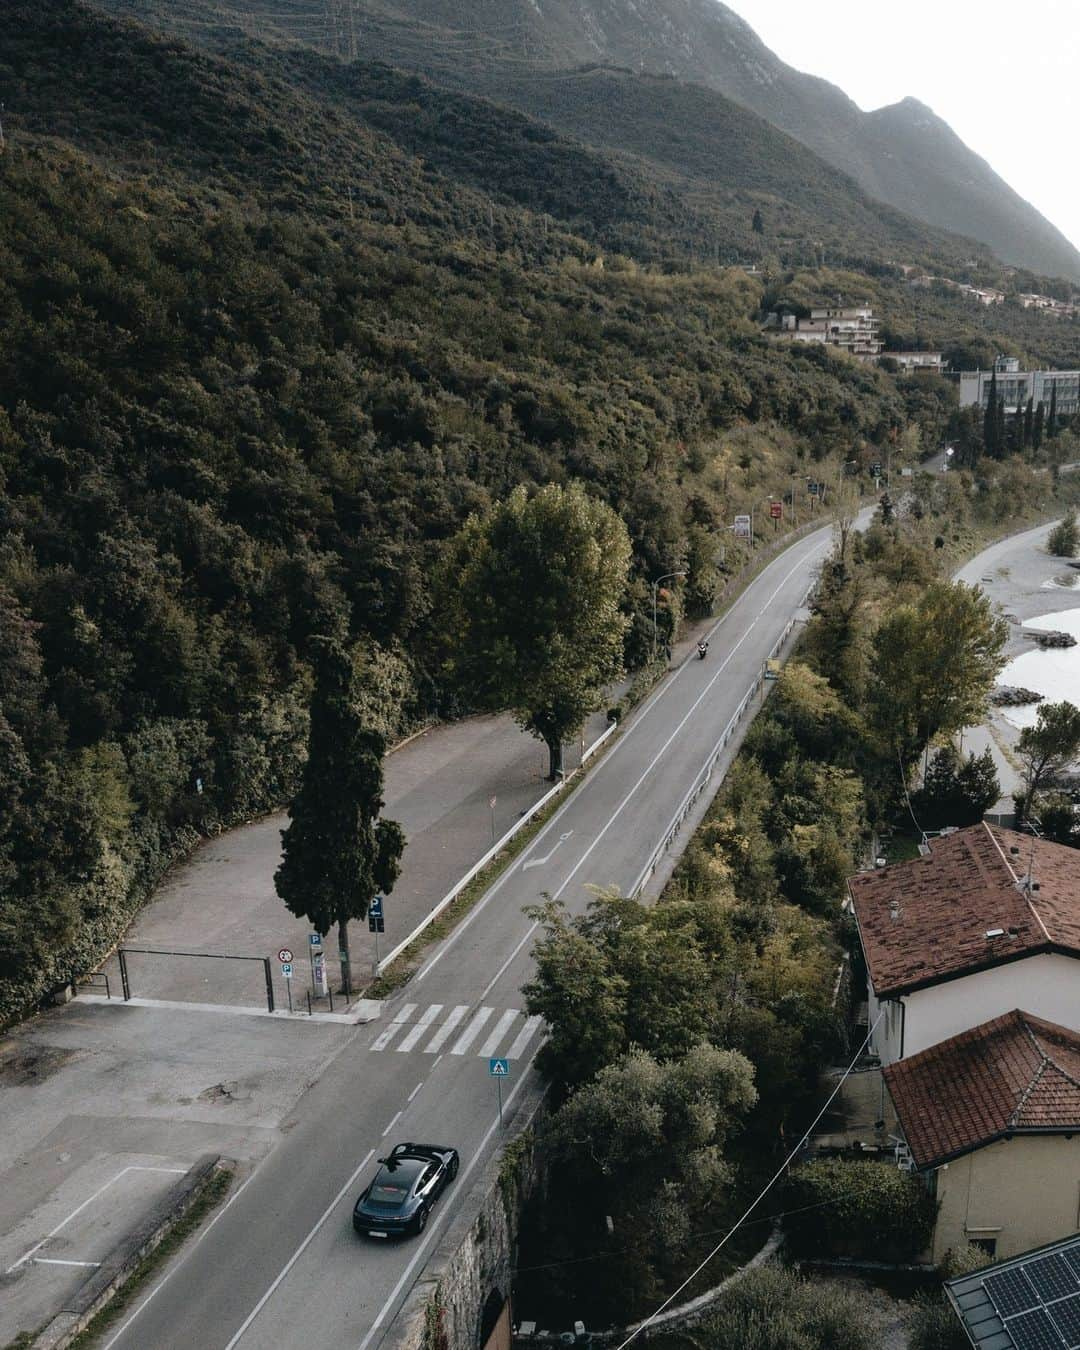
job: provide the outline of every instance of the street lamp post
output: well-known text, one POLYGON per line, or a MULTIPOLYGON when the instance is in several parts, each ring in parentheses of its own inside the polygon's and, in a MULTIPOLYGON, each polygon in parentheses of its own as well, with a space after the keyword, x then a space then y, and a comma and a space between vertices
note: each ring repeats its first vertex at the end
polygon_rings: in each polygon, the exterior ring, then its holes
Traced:
POLYGON ((663 575, 652 582, 652 615, 653 619, 652 642, 652 662, 655 663, 657 652, 657 608, 658 588, 664 581, 686 576, 686 571, 673 571, 663 575))

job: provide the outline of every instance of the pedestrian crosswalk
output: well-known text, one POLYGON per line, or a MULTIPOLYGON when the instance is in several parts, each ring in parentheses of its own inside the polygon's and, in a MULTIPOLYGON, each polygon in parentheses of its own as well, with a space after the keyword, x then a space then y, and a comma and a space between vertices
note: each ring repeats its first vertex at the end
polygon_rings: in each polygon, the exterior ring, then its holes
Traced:
POLYGON ((432 1004, 421 1010, 417 1003, 404 1003, 370 1046, 373 1052, 395 1051, 402 1054, 412 1051, 433 1055, 444 1053, 461 1057, 470 1053, 485 1058, 501 1055, 508 1058, 520 1058, 539 1029, 541 1020, 540 1016, 526 1016, 520 1009, 512 1008, 500 1011, 487 1005, 474 1009, 470 1017, 470 1005, 459 1005, 447 1010, 443 1004, 432 1004))

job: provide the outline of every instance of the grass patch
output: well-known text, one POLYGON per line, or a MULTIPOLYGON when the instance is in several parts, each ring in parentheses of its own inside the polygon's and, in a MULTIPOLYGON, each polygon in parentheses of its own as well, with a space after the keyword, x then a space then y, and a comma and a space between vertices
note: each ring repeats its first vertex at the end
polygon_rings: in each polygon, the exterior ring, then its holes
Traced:
POLYGON ((221 1201, 232 1184, 233 1174, 230 1169, 219 1167, 213 1171, 197 1200, 168 1234, 141 1262, 128 1280, 103 1309, 99 1311, 71 1344, 72 1350, 89 1350, 96 1339, 126 1311, 142 1289, 199 1226, 207 1216, 221 1201))
POLYGON ((912 835, 896 832, 890 837, 879 840, 881 851, 880 856, 884 856, 889 864, 906 861, 919 857, 919 844, 921 840, 912 835))

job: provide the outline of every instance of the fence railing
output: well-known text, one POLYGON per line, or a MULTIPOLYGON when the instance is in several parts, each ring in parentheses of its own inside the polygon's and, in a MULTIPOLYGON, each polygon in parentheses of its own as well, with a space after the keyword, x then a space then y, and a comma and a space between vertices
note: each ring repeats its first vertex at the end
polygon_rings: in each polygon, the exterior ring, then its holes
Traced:
MULTIPOLYGON (((684 823, 710 782, 716 765, 735 734, 739 724, 765 680, 765 665, 752 682, 692 783, 656 847, 630 890, 630 898, 636 898, 653 876, 660 861, 679 837, 684 823)), ((797 622, 796 616, 792 616, 771 648, 766 660, 775 658, 783 649, 797 622)), ((803 597, 800 607, 806 603, 813 591, 812 585, 803 597)))

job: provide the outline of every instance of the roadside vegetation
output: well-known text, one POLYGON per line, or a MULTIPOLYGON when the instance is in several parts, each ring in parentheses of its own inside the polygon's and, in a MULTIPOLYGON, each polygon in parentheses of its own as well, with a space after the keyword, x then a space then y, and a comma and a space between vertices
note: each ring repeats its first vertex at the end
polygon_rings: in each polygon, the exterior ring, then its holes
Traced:
MULTIPOLYGON (((812 603, 812 619, 657 905, 599 892, 584 916, 573 917, 560 904, 541 905, 536 978, 526 991, 529 1010, 543 1015, 550 1031, 539 1062, 552 1081, 552 1114, 538 1141, 544 1198, 527 1211, 516 1300, 524 1316, 531 1305, 599 1327, 645 1315, 719 1242, 810 1121, 824 1098, 821 1071, 853 1055, 848 1003, 854 936, 841 907, 846 880, 864 859, 878 828, 975 819, 1000 793, 991 761, 952 748, 960 728, 980 719, 1003 658, 1006 629, 979 592, 945 579, 971 537, 1001 529, 1004 501, 996 482, 961 472, 947 482, 917 477, 909 493, 882 506, 871 528, 861 535, 842 520, 812 603)), ((893 1234, 896 1259, 917 1259, 933 1221, 933 1204, 915 1178, 873 1162, 833 1161, 797 1169, 773 1191, 679 1300, 704 1292, 765 1241, 772 1218, 784 1218, 791 1254, 880 1255, 882 1228, 893 1234)), ((1019 494, 1036 505, 1040 478, 1016 463, 1006 469, 1019 494)), ((806 1331, 807 1348, 848 1343, 806 1331)))

